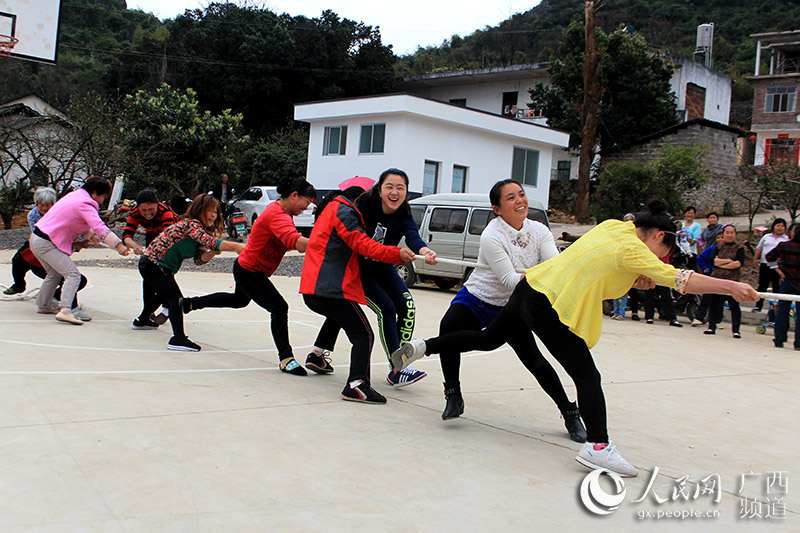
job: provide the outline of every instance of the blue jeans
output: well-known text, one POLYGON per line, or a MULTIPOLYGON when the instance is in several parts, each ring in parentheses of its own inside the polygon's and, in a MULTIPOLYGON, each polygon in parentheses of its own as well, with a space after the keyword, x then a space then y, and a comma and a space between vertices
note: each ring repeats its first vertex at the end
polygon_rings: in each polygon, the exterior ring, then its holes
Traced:
MULTIPOLYGON (((788 340, 789 318, 789 314, 792 302, 788 301, 779 301, 775 318, 775 324, 774 329, 775 333, 774 342, 777 346, 781 346, 788 340)), ((779 289, 779 292, 785 294, 800 294, 800 290, 796 289, 786 281, 781 281, 779 289)), ((798 338, 798 325, 800 322, 796 312, 795 321, 795 331, 794 348, 800 348, 800 338, 798 338)))
POLYGON ((626 309, 628 297, 624 296, 613 300, 613 314, 624 317, 626 313, 626 309))

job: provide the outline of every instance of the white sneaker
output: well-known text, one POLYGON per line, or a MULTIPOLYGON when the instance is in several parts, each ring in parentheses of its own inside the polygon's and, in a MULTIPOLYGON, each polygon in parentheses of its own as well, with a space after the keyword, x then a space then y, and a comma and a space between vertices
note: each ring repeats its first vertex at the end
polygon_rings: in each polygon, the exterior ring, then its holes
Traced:
POLYGON ((399 371, 404 369, 413 362, 421 358, 425 355, 426 345, 424 339, 413 339, 403 345, 391 355, 392 367, 399 371))
POLYGON ((703 325, 703 322, 700 320, 696 318, 694 319, 693 319, 691 323, 691 327, 694 327, 703 325))
POLYGON ((625 460, 616 450, 612 441, 607 444, 586 442, 582 446, 576 458, 577 461, 583 465, 595 469, 605 469, 616 473, 624 477, 634 477, 638 475, 638 470, 625 460))

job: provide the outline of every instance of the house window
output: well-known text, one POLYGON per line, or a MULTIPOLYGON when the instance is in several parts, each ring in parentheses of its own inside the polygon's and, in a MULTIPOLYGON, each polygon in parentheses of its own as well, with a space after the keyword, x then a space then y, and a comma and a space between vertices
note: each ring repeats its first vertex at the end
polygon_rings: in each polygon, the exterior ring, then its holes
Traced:
POLYGON ((766 97, 765 112, 769 113, 788 112, 793 112, 795 109, 795 105, 796 87, 769 87, 767 90, 766 97))
POLYGON ((425 161, 424 170, 422 195, 427 195, 436 193, 438 188, 438 173, 439 163, 430 161, 425 161))
POLYGON ((517 113, 517 108, 518 94, 517 90, 512 92, 504 92, 502 102, 502 116, 511 117, 516 117, 517 113))
POLYGON ((467 167, 457 165, 453 165, 453 171, 451 192, 458 193, 462 193, 466 192, 467 171, 467 167))
POLYGON ((324 128, 324 140, 323 155, 345 155, 347 131, 347 126, 332 126, 324 128))
POLYGON ((521 183, 536 187, 538 180, 538 173, 539 151, 537 150, 522 148, 518 147, 514 147, 513 152, 513 157, 511 177, 521 183))
POLYGON ((789 138, 787 137, 767 138, 765 142, 765 163, 770 163, 774 164, 783 163, 789 163, 797 165, 799 160, 798 156, 800 153, 800 139, 789 138))
POLYGON ((361 126, 361 135, 359 153, 384 153, 385 129, 385 124, 367 124, 361 126))
POLYGON ((556 178, 559 180, 566 180, 570 179, 571 169, 571 161, 567 160, 561 160, 557 162, 557 173, 556 178))
POLYGON ((466 107, 467 103, 467 99, 465 98, 453 98, 455 99, 450 99, 449 102, 451 104, 457 105, 462 107, 466 107))

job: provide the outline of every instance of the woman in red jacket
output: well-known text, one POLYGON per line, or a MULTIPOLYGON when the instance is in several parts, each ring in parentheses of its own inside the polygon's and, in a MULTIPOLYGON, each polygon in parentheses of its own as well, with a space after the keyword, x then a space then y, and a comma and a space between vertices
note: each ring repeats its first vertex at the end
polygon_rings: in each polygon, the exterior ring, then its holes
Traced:
POLYGON ((300 290, 307 306, 313 311, 324 316, 345 331, 352 344, 350 370, 347 383, 341 393, 342 399, 367 403, 385 403, 387 399, 370 387, 370 358, 374 337, 371 327, 360 305, 367 303, 361 281, 358 259, 359 255, 387 263, 401 263, 413 260, 415 254, 409 249, 383 245, 369 238, 365 232, 363 218, 354 205, 354 200, 365 191, 358 187, 351 187, 320 206, 321 210, 308 242, 301 278, 300 290))

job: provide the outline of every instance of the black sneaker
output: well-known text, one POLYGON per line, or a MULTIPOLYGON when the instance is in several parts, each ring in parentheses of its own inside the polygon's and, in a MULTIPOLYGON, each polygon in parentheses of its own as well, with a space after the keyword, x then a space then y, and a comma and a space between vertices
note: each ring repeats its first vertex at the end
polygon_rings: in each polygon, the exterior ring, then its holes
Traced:
POLYGON ((683 325, 677 320, 673 320, 669 322, 669 326, 676 327, 683 327, 683 325))
POLYGON ((318 374, 327 374, 332 373, 334 369, 331 364, 330 352, 326 350, 321 355, 314 352, 308 354, 305 364, 306 368, 313 371, 318 374))
POLYGON ((138 318, 133 321, 132 325, 132 329, 137 330, 155 330, 160 326, 152 320, 149 317, 145 319, 138 318))
POLYGON ((14 285, 13 285, 4 290, 3 293, 5 295, 13 295, 22 293, 25 291, 25 287, 20 288, 14 285))
POLYGON ((168 343, 168 349, 172 350, 181 351, 187 351, 196 352, 201 350, 201 346, 200 346, 192 341, 187 337, 181 337, 173 336, 168 343))
POLYGON ((184 314, 188 314, 191 312, 192 308, 192 299, 190 298, 179 298, 179 306, 184 314))
POLYGON ((307 374, 306 370, 292 357, 284 358, 280 363, 280 368, 281 372, 288 373, 295 375, 302 376, 306 376, 307 374))
POLYGON ((341 394, 341 398, 344 400, 351 401, 374 404, 386 404, 386 398, 373 389, 367 381, 363 380, 354 380, 346 385, 341 394))

